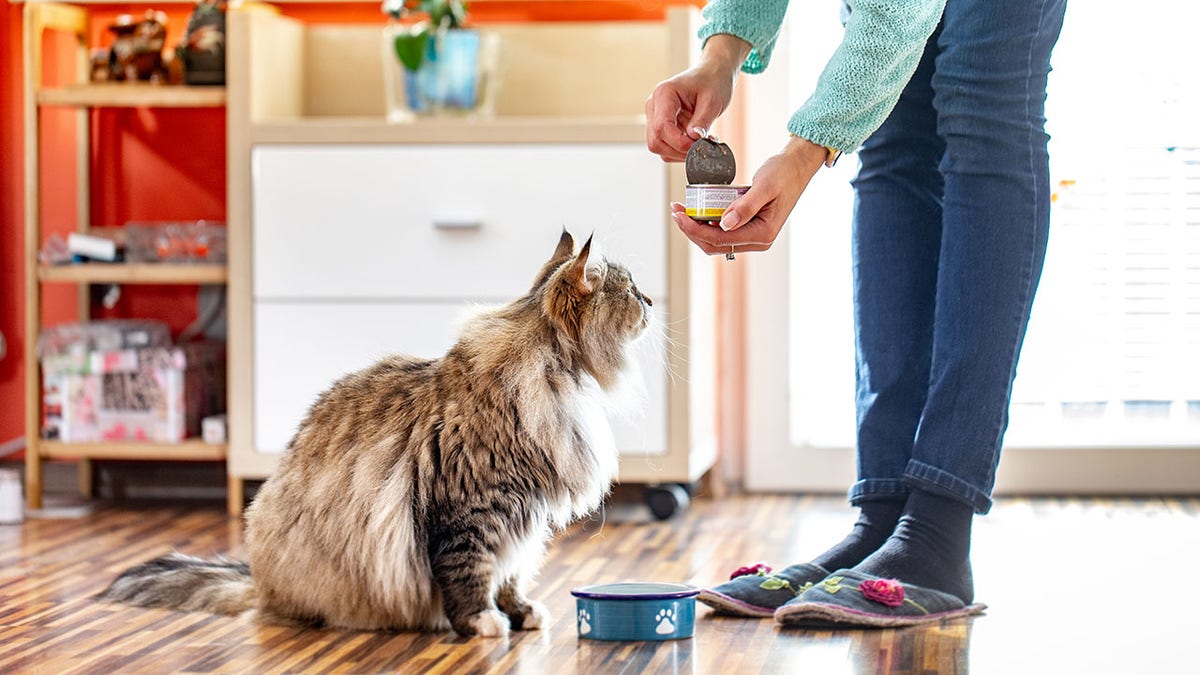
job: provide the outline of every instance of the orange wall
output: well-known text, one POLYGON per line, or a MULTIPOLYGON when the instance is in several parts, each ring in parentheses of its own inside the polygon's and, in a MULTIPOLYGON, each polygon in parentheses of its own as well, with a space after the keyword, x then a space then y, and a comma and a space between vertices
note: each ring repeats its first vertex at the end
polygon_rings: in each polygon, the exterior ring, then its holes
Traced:
POLYGON ((0 444, 22 435, 23 403, 22 333, 23 317, 22 243, 23 211, 21 207, 22 173, 21 73, 21 6, 5 2, 0 5, 0 330, 8 342, 8 353, 0 363, 0 444))
MULTIPOLYGON (((136 220, 225 220, 225 135, 223 110, 128 110, 92 111, 92 203, 89 216, 93 225, 117 225, 136 220)), ((8 354, 0 363, 0 444, 23 434, 23 388, 24 328, 23 234, 22 5, 0 1, 0 328, 8 342, 8 354)), ((470 3, 472 22, 521 21, 660 20, 669 4, 703 5, 702 0, 617 1, 477 0, 470 3)), ((75 227, 72 112, 47 110, 42 112, 43 142, 42 202, 44 229, 65 231, 75 227)), ((124 287, 122 300, 114 310, 93 309, 95 316, 164 318, 177 332, 195 317, 195 287, 124 287)), ((384 22, 377 2, 279 4, 286 13, 317 22, 384 22)), ((49 324, 74 318, 74 288, 47 285, 43 310, 49 324)), ((92 44, 105 45, 111 42, 105 27, 117 13, 142 13, 150 4, 93 6, 92 44)), ((170 18, 168 44, 174 44, 184 29, 188 5, 165 5, 170 18)), ((47 54, 47 71, 53 70, 52 58, 47 54)))

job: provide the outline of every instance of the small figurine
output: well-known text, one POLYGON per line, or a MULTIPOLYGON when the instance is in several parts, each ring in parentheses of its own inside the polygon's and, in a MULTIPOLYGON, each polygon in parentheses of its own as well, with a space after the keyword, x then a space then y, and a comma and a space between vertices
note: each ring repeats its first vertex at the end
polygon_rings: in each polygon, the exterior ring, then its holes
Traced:
POLYGON ((115 23, 109 26, 109 30, 114 33, 115 38, 109 52, 110 79, 119 81, 124 80, 136 80, 147 81, 160 79, 165 75, 162 54, 165 43, 167 16, 162 11, 147 10, 142 20, 135 22, 133 16, 129 14, 118 15, 115 23))
POLYGON ((184 39, 176 49, 177 56, 183 64, 185 83, 195 85, 223 85, 225 81, 225 32, 226 20, 224 0, 197 0, 195 8, 188 22, 184 39))

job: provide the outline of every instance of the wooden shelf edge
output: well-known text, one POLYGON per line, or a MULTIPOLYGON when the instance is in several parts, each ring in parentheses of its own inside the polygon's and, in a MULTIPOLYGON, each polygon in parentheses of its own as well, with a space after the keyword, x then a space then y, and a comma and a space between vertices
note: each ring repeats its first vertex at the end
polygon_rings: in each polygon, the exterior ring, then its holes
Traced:
POLYGON ((99 459, 122 460, 170 460, 217 461, 227 458, 227 446, 223 444, 209 444, 197 439, 191 439, 178 443, 155 443, 132 441, 118 441, 83 443, 71 443, 58 441, 42 440, 37 441, 38 455, 44 459, 99 459))
POLYGON ((158 284, 168 285, 179 284, 211 284, 226 283, 228 279, 228 270, 225 264, 212 263, 184 264, 180 263, 82 263, 57 266, 40 266, 38 271, 39 279, 44 282, 158 284))
POLYGON ((422 119, 411 122, 391 123, 382 118, 358 117, 312 117, 265 119, 251 124, 252 143, 432 143, 455 142, 496 143, 537 143, 544 142, 567 143, 645 143, 645 121, 643 116, 572 117, 564 118, 528 116, 512 117, 501 116, 490 118, 455 117, 422 119))
POLYGON ((161 85, 145 83, 94 83, 39 90, 37 96, 38 105, 44 106, 89 107, 152 107, 195 108, 220 107, 225 106, 227 98, 225 87, 216 86, 161 85))

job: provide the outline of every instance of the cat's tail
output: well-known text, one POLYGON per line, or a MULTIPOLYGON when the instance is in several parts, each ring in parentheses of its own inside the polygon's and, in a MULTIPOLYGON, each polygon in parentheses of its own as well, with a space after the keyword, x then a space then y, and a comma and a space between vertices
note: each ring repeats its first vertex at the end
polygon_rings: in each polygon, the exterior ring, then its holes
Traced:
POLYGON ((97 600, 143 607, 155 607, 191 611, 205 611, 218 614, 235 615, 254 607, 257 595, 248 564, 221 558, 207 560, 177 553, 173 553, 128 569, 119 575, 106 590, 96 596, 97 600))

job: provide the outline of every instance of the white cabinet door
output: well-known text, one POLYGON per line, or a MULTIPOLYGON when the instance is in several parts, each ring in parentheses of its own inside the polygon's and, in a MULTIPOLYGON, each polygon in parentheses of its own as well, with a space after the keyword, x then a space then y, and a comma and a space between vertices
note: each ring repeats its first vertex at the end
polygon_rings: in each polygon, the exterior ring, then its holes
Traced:
POLYGON ((551 255, 564 226, 580 242, 593 232, 602 253, 630 268, 638 285, 656 301, 665 300, 668 196, 663 164, 640 144, 578 144, 572 145, 457 144, 449 145, 338 146, 259 146, 253 150, 254 288, 258 299, 401 299, 429 301, 475 299, 505 302, 526 293, 542 263, 551 255))
MULTIPOLYGON (((255 304, 254 375, 254 435, 257 452, 282 453, 312 402, 336 380, 346 374, 368 366, 387 354, 402 353, 431 358, 441 356, 457 338, 457 326, 473 309, 466 303, 341 302, 300 301, 260 301, 255 304)), ((617 446, 622 455, 660 455, 666 452, 667 424, 665 354, 661 341, 652 340, 638 346, 642 382, 646 390, 628 415, 612 419, 617 446)))

